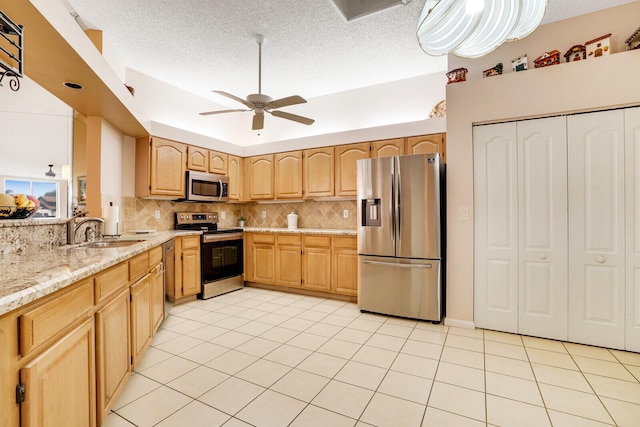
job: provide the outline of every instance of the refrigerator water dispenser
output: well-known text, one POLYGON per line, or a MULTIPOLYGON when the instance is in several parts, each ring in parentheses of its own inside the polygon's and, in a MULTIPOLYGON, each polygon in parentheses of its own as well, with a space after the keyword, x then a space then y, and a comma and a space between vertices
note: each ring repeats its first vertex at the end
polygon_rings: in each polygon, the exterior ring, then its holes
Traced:
POLYGON ((362 206, 361 210, 362 214, 362 226, 377 227, 381 227, 381 199, 361 199, 362 206))

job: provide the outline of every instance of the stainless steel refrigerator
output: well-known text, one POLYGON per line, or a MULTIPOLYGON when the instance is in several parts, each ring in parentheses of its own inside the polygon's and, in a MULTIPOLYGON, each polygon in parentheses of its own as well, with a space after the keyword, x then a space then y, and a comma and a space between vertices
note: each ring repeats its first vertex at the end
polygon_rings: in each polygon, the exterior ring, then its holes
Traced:
POLYGON ((444 314, 444 246, 443 208, 444 204, 444 165, 439 154, 422 154, 357 160, 358 186, 358 249, 359 257, 358 280, 358 306, 360 310, 418 319, 440 322, 444 314))

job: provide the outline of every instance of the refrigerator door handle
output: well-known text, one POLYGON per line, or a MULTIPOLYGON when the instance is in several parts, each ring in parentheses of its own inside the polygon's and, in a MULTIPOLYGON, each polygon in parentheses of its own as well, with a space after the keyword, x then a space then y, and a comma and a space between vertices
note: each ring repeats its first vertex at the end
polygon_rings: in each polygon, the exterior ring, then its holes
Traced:
POLYGON ((391 266, 403 268, 426 268, 430 269, 432 268, 432 264, 403 264, 388 262, 377 261, 371 260, 363 260, 364 264, 374 265, 378 265, 391 266))
POLYGON ((393 171, 390 175, 391 187, 391 199, 389 204, 389 208, 391 221, 391 239, 394 243, 396 239, 396 223, 397 217, 396 219, 395 204, 396 193, 395 180, 393 171))
POLYGON ((397 226, 396 233, 396 239, 397 241, 401 240, 401 207, 400 209, 401 203, 401 177, 400 173, 396 173, 396 189, 395 206, 396 228, 397 226))

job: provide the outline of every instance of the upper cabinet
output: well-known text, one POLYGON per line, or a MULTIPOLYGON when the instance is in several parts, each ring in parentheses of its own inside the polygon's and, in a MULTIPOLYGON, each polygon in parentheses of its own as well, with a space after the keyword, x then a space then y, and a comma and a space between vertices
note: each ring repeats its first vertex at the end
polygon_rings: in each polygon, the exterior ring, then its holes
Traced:
POLYGON ((302 188, 302 176, 303 170, 302 151, 295 151, 291 152, 279 153, 274 155, 275 185, 275 199, 301 199, 303 195, 302 188))
POLYGON ((229 183, 228 192, 229 200, 233 200, 238 201, 243 200, 243 164, 243 160, 240 156, 228 155, 228 169, 229 183))
POLYGON ((303 172, 304 198, 326 197, 334 196, 334 147, 327 147, 323 148, 304 150, 303 172))
POLYGON ((353 144, 335 147, 335 195, 340 197, 349 196, 356 196, 357 192, 357 160, 369 158, 370 150, 370 144, 367 142, 363 143, 353 144))
POLYGON ((185 196, 185 174, 187 151, 185 144, 156 137, 144 137, 136 139, 136 170, 135 197, 180 198, 185 196))
POLYGON ((248 196, 250 200, 262 200, 274 198, 274 166, 274 154, 269 155, 255 156, 244 159, 247 171, 246 175, 249 179, 246 185, 248 196))
POLYGON ((209 150, 199 147, 191 146, 187 146, 187 170, 207 172, 209 168, 209 150))
POLYGON ((406 154, 419 154, 440 153, 444 161, 446 162, 445 134, 433 134, 421 136, 411 137, 407 138, 406 149, 406 154))
POLYGON ((371 142, 371 157, 383 157, 403 155, 405 154, 405 141, 403 137, 398 139, 391 139, 387 140, 375 141, 371 142))
POLYGON ((223 175, 228 175, 228 155, 224 153, 213 151, 209 151, 208 167, 208 171, 212 173, 223 175))

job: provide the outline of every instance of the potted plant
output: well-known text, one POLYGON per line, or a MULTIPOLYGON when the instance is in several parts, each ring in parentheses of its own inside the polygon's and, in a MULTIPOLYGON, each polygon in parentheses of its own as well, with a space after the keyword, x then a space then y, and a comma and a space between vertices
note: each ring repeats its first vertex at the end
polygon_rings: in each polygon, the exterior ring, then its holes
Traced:
POLYGON ((238 220, 239 222, 239 226, 244 228, 245 224, 246 219, 242 216, 240 216, 238 220))

